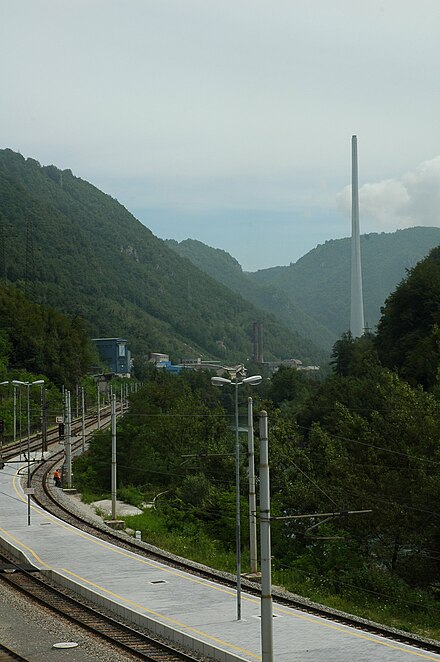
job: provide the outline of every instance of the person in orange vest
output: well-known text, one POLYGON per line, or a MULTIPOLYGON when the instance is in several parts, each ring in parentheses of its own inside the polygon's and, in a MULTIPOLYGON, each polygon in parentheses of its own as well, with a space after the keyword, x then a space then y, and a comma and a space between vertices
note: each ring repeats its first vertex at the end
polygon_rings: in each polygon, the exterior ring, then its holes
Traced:
POLYGON ((54 473, 54 478, 55 486, 57 487, 61 487, 61 475, 59 469, 56 469, 54 473))

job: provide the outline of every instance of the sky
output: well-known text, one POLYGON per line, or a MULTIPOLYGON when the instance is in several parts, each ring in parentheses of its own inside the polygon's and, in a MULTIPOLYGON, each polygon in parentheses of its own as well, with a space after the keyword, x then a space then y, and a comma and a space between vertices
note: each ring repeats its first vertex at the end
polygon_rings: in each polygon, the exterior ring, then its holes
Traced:
POLYGON ((417 225, 440 226, 440 0, 133 0, 0 0, 0 148, 10 148, 43 164, 66 168, 116 198, 160 238, 195 239, 229 252, 249 271, 294 262, 318 244, 350 235, 351 135, 358 135, 361 233, 388 232, 417 225))

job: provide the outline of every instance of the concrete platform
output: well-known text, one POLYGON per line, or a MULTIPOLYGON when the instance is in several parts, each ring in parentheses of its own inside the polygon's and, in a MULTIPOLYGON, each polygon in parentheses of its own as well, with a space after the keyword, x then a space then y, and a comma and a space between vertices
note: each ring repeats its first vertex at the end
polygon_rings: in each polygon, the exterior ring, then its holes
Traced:
MULTIPOLYGON (((13 551, 21 562, 27 560, 52 575, 56 581, 72 588, 138 623, 145 625, 179 643, 183 643, 220 662, 239 662, 260 660, 260 605, 258 599, 243 592, 242 621, 236 621, 236 595, 234 591, 128 552, 79 531, 32 505, 31 526, 27 526, 27 498, 23 493, 15 469, 7 466, 0 473, 0 543, 13 551)), ((414 659, 440 661, 440 656, 407 646, 291 609, 274 605, 274 661, 279 662, 375 662, 379 661, 401 662, 414 659)))

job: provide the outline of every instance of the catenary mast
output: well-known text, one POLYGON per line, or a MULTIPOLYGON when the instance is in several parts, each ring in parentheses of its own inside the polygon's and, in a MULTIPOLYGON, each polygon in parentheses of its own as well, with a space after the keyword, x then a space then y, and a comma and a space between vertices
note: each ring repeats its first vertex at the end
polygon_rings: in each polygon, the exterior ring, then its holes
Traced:
POLYGON ((352 229, 351 252, 351 298, 350 321, 350 330, 353 337, 356 338, 362 336, 364 332, 364 313, 362 283, 361 253, 360 248, 359 211, 358 183, 357 136, 353 135, 352 138, 352 229))

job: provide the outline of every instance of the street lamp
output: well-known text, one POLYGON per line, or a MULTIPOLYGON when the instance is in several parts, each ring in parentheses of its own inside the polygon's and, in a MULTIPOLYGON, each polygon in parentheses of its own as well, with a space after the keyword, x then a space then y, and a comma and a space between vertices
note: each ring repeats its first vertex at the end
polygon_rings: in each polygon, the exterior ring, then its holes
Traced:
POLYGON ((27 426, 28 430, 27 441, 27 508, 27 514, 28 526, 30 526, 30 511, 31 513, 30 504, 30 492, 31 488, 30 471, 30 386, 36 385, 40 385, 44 384, 44 380, 36 380, 32 382, 26 382, 17 380, 13 380, 12 383, 15 386, 27 386, 27 426))
POLYGON ((242 379, 241 381, 228 379, 221 377, 211 377, 211 385, 218 386, 231 385, 235 386, 235 451, 236 495, 236 573, 237 595, 237 620, 241 620, 241 527, 240 516, 241 512, 240 503, 240 457, 239 434, 238 399, 238 387, 243 384, 256 385, 262 381, 262 377, 259 374, 242 379))

